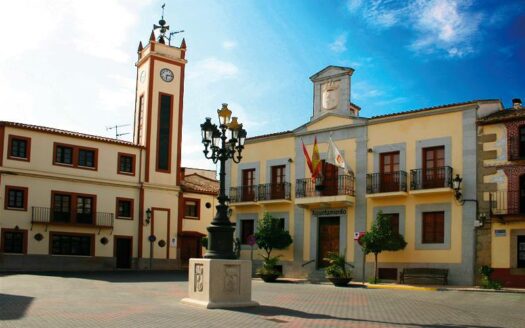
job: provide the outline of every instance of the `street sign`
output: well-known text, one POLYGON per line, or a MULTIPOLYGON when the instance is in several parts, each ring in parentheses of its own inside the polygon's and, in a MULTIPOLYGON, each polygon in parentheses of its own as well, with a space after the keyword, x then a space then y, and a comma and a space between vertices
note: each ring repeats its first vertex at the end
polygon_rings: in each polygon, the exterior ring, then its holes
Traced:
POLYGON ((366 232, 362 231, 360 232, 354 232, 354 241, 357 241, 364 236, 366 232))

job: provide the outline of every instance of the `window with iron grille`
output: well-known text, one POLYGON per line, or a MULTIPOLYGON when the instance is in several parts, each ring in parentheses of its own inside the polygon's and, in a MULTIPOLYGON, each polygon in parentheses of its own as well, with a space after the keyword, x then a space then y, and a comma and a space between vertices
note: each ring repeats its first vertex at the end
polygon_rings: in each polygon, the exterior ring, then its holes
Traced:
POLYGON ((70 255, 89 256, 93 255, 92 252, 92 245, 93 239, 92 235, 77 235, 61 234, 51 233, 51 253, 54 255, 70 255))
POLYGON ((26 235, 24 231, 2 231, 2 251, 5 253, 17 253, 21 254, 25 253, 26 235))

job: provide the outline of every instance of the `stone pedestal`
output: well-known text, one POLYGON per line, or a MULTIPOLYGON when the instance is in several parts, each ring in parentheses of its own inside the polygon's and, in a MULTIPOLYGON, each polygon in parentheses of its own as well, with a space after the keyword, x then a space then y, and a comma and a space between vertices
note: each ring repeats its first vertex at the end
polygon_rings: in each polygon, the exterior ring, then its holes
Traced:
POLYGON ((259 304, 251 300, 252 274, 252 261, 244 260, 203 259, 197 258, 191 258, 189 264, 189 297, 182 299, 183 303, 209 308, 222 308, 243 307, 258 306, 259 304))

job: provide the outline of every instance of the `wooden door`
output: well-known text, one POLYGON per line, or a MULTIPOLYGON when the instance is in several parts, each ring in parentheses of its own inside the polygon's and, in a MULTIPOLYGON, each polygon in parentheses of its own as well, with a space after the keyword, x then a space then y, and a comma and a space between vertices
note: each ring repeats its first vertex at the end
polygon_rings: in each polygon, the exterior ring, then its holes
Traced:
POLYGON ((525 236, 523 235, 517 237, 517 260, 518 258, 517 267, 520 268, 525 268, 525 236))
POLYGON ((254 182, 255 184, 255 169, 247 169, 242 171, 242 201, 254 201, 255 199, 254 182))
POLYGON ((202 252, 201 243, 200 241, 202 237, 198 236, 180 236, 181 248, 181 261, 183 265, 188 265, 190 258, 202 258, 202 252))
POLYGON ((334 252, 339 253, 339 240, 340 222, 339 217, 326 217, 324 218, 319 218, 318 231, 318 243, 317 264, 318 268, 322 268, 328 265, 327 261, 324 260, 328 255, 329 252, 334 252))
POLYGON ((439 146, 437 147, 431 147, 423 149, 423 165, 422 176, 423 188, 437 188, 444 187, 445 177, 445 169, 444 146, 439 146))
POLYGON ((524 159, 525 157, 525 126, 519 128, 519 138, 518 140, 519 144, 519 154, 518 154, 520 159, 524 159))
POLYGON ((525 214, 525 175, 522 175, 520 178, 519 197, 519 213, 521 214, 525 214))
POLYGON ((322 191, 322 196, 328 196, 337 195, 338 187, 338 167, 332 164, 322 161, 322 167, 323 183, 324 187, 322 191))
POLYGON ((399 191, 399 152, 392 152, 388 153, 384 153, 380 154, 380 188, 381 192, 388 192, 399 191))
POLYGON ((115 245, 116 267, 119 268, 125 268, 127 269, 131 268, 132 250, 132 237, 115 237, 115 245))
POLYGON ((278 166, 271 166, 271 199, 285 199, 285 184, 284 186, 285 178, 285 165, 278 166))

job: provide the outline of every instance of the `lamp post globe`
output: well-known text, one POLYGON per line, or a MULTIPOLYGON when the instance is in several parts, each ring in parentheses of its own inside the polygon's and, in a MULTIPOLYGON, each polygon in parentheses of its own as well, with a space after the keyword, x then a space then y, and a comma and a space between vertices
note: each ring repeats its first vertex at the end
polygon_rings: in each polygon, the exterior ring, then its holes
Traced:
POLYGON ((233 236, 234 228, 229 220, 228 209, 229 198, 226 194, 225 187, 225 164, 230 159, 237 164, 243 159, 241 155, 246 137, 246 131, 237 121, 237 117, 231 117, 232 112, 228 108, 228 104, 222 104, 222 108, 217 110, 220 126, 211 123, 211 118, 207 117, 202 125, 201 123, 202 141, 204 148, 203 153, 207 159, 211 159, 215 163, 220 162, 219 180, 220 182, 220 187, 218 199, 219 204, 216 206, 217 212, 211 223, 207 228, 208 232, 208 247, 204 258, 215 259, 234 259, 236 257, 233 251, 233 236))

